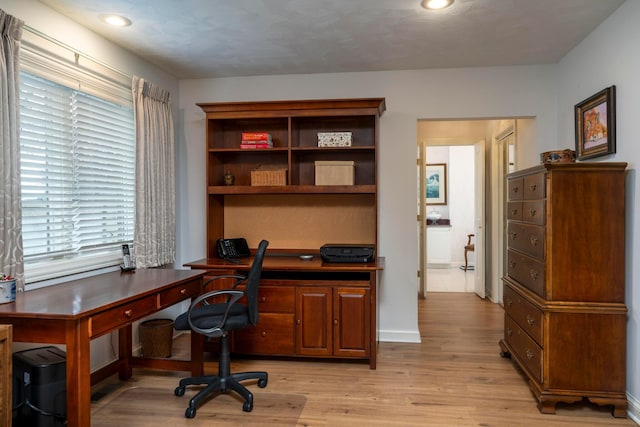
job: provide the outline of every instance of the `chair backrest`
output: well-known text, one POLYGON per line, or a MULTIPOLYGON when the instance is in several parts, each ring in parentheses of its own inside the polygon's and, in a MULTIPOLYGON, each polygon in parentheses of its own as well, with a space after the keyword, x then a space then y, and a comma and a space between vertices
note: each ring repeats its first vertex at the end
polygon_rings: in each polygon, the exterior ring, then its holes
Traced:
POLYGON ((263 239, 259 244, 255 254, 253 262, 251 266, 247 277, 246 290, 247 305, 249 320, 252 325, 256 325, 258 321, 258 288, 262 270, 263 259, 269 242, 263 239))

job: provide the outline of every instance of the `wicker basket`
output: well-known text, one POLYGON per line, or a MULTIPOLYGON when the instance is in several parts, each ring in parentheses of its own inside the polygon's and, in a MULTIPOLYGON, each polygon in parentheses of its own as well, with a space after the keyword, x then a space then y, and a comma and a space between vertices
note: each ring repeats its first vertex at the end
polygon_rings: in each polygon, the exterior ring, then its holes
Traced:
POLYGON ((287 181, 287 168, 283 166, 273 165, 269 165, 265 166, 261 166, 251 171, 251 186, 285 186, 287 181))
POLYGON ((173 321, 170 319, 153 319, 142 322, 139 326, 140 341, 142 348, 142 355, 145 357, 162 357, 167 358, 171 357, 172 350, 173 330, 173 321))

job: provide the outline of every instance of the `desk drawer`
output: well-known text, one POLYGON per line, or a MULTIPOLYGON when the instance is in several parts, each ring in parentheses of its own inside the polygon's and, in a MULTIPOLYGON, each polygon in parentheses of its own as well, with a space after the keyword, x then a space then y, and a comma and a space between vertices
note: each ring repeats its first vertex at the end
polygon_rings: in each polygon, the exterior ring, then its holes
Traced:
POLYGON ((196 295, 200 294, 202 283, 200 279, 188 282, 176 287, 167 290, 160 293, 159 298, 161 308, 167 307, 184 300, 190 296, 196 295))
POLYGON ((157 311, 155 295, 151 295, 136 301, 118 306, 106 311, 93 316, 89 319, 90 325, 90 337, 93 338, 108 332, 122 327, 157 311))
POLYGON ((234 351, 245 354, 286 355, 293 355, 295 351, 294 318, 294 314, 276 313, 260 313, 257 325, 246 329, 234 332, 234 351))
POLYGON ((295 290, 293 286, 260 286, 258 294, 259 312, 261 313, 295 313, 295 290))
POLYGON ((505 312, 512 318, 538 343, 542 343, 543 329, 543 312, 510 287, 505 285, 503 297, 505 312))
POLYGON ((536 342, 531 339, 507 313, 505 316, 505 339, 512 348, 518 359, 540 384, 542 383, 543 375, 543 352, 542 348, 538 346, 536 342))

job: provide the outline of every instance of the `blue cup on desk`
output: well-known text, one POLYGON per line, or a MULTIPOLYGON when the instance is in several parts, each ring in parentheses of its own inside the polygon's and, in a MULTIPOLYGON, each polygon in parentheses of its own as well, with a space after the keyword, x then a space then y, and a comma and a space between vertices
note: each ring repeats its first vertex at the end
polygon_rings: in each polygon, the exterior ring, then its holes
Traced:
POLYGON ((16 283, 15 279, 11 279, 7 280, 0 280, 0 303, 7 303, 15 301, 16 297, 16 283))

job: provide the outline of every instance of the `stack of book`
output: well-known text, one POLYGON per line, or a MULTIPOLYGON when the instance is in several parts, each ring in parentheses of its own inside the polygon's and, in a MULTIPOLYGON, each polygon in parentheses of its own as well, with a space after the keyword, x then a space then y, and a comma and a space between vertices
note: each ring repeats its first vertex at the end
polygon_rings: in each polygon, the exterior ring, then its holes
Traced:
POLYGON ((242 138, 240 148, 245 149, 265 149, 273 147, 273 143, 272 138, 270 134, 266 132, 242 132, 242 138))

